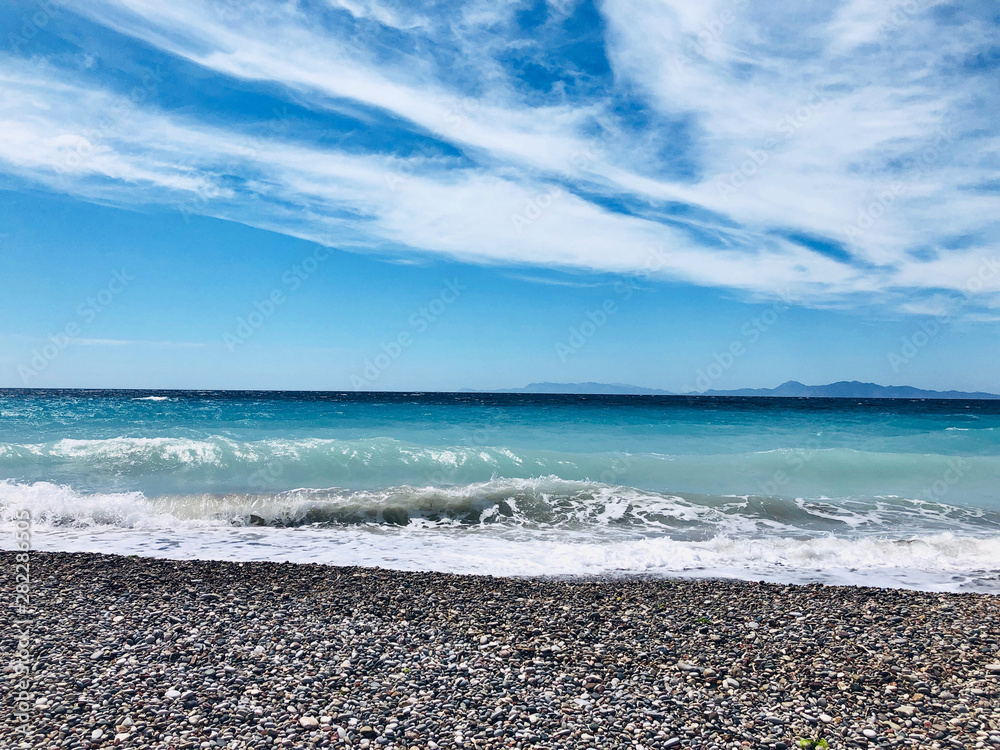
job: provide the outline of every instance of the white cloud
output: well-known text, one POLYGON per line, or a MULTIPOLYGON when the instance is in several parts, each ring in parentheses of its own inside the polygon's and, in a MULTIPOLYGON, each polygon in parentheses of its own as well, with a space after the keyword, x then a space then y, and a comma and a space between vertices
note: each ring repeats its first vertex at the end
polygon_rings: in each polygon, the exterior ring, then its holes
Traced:
POLYGON ((0 62, 0 120, 5 132, 0 155, 12 171, 82 195, 115 201, 170 201, 192 211, 354 248, 410 248, 478 262, 549 266, 630 273, 653 266, 664 276, 763 295, 786 294, 807 304, 843 304, 888 293, 896 301, 912 290, 963 290, 964 270, 997 239, 998 194, 967 189, 998 178, 996 129, 969 104, 978 84, 974 78, 938 75, 946 62, 983 43, 985 31, 970 21, 941 34, 926 6, 903 14, 853 1, 826 9, 761 7, 739 0, 701 2, 606 0, 608 54, 617 85, 637 93, 665 122, 684 123, 689 140, 675 149, 694 164, 691 176, 665 177, 655 154, 637 146, 647 134, 617 125, 610 97, 537 103, 522 96, 497 58, 505 39, 496 37, 514 7, 470 3, 446 20, 374 0, 330 0, 331 6, 413 38, 409 51, 380 49, 371 38, 338 33, 291 4, 214 5, 195 1, 108 0, 87 3, 78 10, 111 28, 223 75, 282 84, 315 112, 336 110, 346 100, 381 109, 468 152, 480 166, 441 157, 358 155, 270 134, 263 144, 229 129, 127 100, 41 63, 0 62), (629 201, 654 215, 664 200, 690 207, 668 224, 612 210, 582 194, 629 201), (471 73, 464 85, 457 84, 429 50, 446 35, 471 73), (840 242, 856 260, 844 263, 794 239, 840 242), (962 236, 975 238, 976 250, 949 250, 962 236), (244 181, 237 188, 224 178, 233 172, 244 181), (593 144, 597 123, 609 134, 593 144))
POLYGON ((431 25, 431 21, 425 16, 413 13, 411 9, 404 7, 392 7, 374 0, 330 0, 330 5, 335 8, 347 11, 356 19, 371 20, 378 22, 384 26, 400 30, 406 30, 427 27, 431 25))
POLYGON ((777 43, 782 30, 765 27, 750 5, 723 0, 701 5, 694 16, 688 3, 641 0, 611 0, 604 5, 609 20, 612 58, 616 71, 643 89, 653 104, 667 113, 694 115, 702 132, 704 175, 696 201, 751 226, 792 226, 846 243, 859 256, 876 264, 906 264, 906 251, 925 242, 982 228, 1000 205, 996 196, 969 198, 957 189, 963 180, 995 174, 996 166, 986 167, 980 162, 988 143, 976 131, 982 123, 962 121, 970 92, 966 85, 935 76, 935 68, 976 43, 975 30, 965 29, 942 41, 927 17, 916 12, 905 18, 908 26, 883 29, 892 12, 886 8, 873 15, 856 5, 847 6, 830 21, 815 18, 798 30, 796 43, 777 43), (868 228, 855 227, 879 191, 901 182, 901 192, 868 228), (914 165, 897 177, 885 168, 889 158, 915 159, 914 165), (846 57, 845 53, 881 35, 882 47, 846 57), (719 29, 706 46, 696 39, 709 28, 719 29), (720 18, 733 19, 728 24, 711 23, 720 18), (678 58, 678 49, 694 49, 678 58))
POLYGON ((21 76, 7 73, 4 80, 11 95, 0 115, 20 137, 0 152, 12 167, 59 186, 109 199, 136 200, 143 191, 147 201, 175 202, 183 210, 219 216, 326 242, 345 224, 332 213, 348 208, 358 216, 372 242, 415 248, 478 262, 560 266, 626 273, 652 268, 657 274, 709 285, 723 285, 763 294, 778 289, 805 297, 811 292, 830 293, 853 289, 853 269, 780 241, 746 250, 698 248, 683 232, 651 221, 611 212, 548 183, 500 177, 482 169, 426 170, 423 157, 411 162, 379 156, 352 156, 275 140, 262 147, 248 150, 232 132, 187 122, 150 111, 131 111, 124 121, 104 125, 97 145, 80 134, 93 132, 87 120, 122 105, 112 95, 46 82, 42 68, 21 76), (277 206, 253 202, 248 210, 228 189, 214 183, 215 167, 237 159, 259 178, 247 186, 277 206), (18 89, 48 89, 52 104, 47 117, 35 108, 18 111, 18 89), (66 150, 85 142, 90 145, 79 158, 68 163, 66 150), (299 218, 290 217, 281 206, 288 201, 298 205, 299 218), (84 181, 97 175, 112 180, 95 186, 84 181), (66 122, 78 123, 76 132, 66 132, 66 122))

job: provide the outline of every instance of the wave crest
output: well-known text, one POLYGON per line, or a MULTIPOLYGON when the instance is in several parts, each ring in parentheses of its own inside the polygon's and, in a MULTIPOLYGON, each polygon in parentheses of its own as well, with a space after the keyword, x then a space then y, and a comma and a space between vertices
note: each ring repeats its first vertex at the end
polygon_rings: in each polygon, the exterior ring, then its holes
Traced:
POLYGON ((833 502, 797 499, 679 495, 644 492, 633 488, 547 477, 529 480, 500 479, 449 488, 398 486, 372 491, 302 489, 275 493, 251 494, 145 496, 140 492, 84 493, 48 482, 22 483, 0 481, 0 528, 12 528, 16 511, 30 509, 36 527, 35 548, 192 558, 245 560, 264 559, 504 575, 648 574, 721 576, 795 582, 859 583, 947 590, 1000 591, 1000 519, 997 514, 899 498, 833 502))
POLYGON ((651 492, 629 487, 550 476, 530 479, 500 479, 448 487, 399 485, 376 490, 326 489, 299 489, 270 493, 242 493, 147 496, 140 492, 80 493, 69 487, 45 482, 29 483, 0 482, 0 513, 9 518, 16 508, 29 508, 39 524, 55 526, 111 526, 127 528, 172 528, 179 525, 296 527, 301 526, 406 526, 417 529, 444 527, 467 528, 516 528, 539 531, 565 531, 611 535, 667 536, 677 539, 706 539, 721 534, 751 538, 772 535, 889 535, 957 531, 982 534, 1000 532, 1000 513, 898 497, 828 500, 758 496, 720 496, 651 492))
POLYGON ((104 439, 66 439, 40 444, 0 443, 0 476, 23 482, 48 481, 106 491, 137 489, 156 495, 195 492, 261 494, 286 491, 296 487, 347 487, 355 490, 388 486, 447 487, 484 483, 501 476, 524 481, 540 477, 557 477, 572 481, 722 495, 870 497, 891 494, 961 504, 996 507, 996 477, 1000 475, 1000 455, 957 456, 865 452, 843 448, 790 449, 710 455, 642 453, 577 453, 499 446, 420 446, 385 437, 360 439, 290 438, 244 441, 222 436, 204 437, 120 437, 104 439))

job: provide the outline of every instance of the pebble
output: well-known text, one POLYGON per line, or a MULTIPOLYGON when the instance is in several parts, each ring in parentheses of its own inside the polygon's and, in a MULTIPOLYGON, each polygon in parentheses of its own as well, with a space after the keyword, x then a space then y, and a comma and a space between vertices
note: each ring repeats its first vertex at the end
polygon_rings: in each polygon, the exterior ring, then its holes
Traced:
MULTIPOLYGON (((513 579, 290 564, 152 560, 96 554, 31 553, 36 600, 32 631, 34 708, 27 748, 174 750, 299 750, 318 748, 365 750, 528 748, 766 748, 796 748, 804 738, 825 738, 831 747, 1000 748, 1000 609, 995 596, 845 587, 645 578, 513 579)), ((16 736, 12 712, 0 713, 0 736, 16 736)))

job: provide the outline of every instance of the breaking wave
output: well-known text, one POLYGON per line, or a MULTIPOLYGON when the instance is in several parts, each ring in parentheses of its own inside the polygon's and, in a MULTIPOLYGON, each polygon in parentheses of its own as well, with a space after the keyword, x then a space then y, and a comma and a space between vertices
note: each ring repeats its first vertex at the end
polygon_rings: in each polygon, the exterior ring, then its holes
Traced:
POLYGON ((665 491, 846 497, 893 494, 962 504, 967 497, 976 505, 996 497, 996 479, 1000 474, 1000 455, 958 456, 931 454, 867 452, 845 448, 785 449, 728 454, 586 453, 490 446, 422 446, 387 438, 346 439, 292 438, 241 441, 222 436, 203 437, 119 437, 107 439, 66 439, 44 443, 0 443, 0 476, 23 483, 53 481, 93 490, 139 490, 154 494, 182 491, 226 493, 278 492, 298 487, 344 487, 358 490, 389 486, 460 486, 488 482, 500 476, 525 481, 547 476, 580 482, 623 484, 657 492, 665 491))
POLYGON ((235 560, 262 559, 507 575, 637 574, 726 576, 796 582, 863 583, 933 589, 1000 591, 1000 514, 895 497, 833 502, 817 500, 652 493, 627 487, 546 477, 529 480, 505 479, 446 488, 399 486, 379 490, 305 489, 266 494, 182 495, 147 497, 141 492, 81 493, 69 487, 43 482, 27 484, 0 481, 0 526, 11 527, 15 512, 27 508, 33 515, 36 548, 235 560))
POLYGON ((329 526, 501 527, 598 533, 615 531, 682 538, 707 538, 722 533, 749 536, 839 534, 870 534, 891 535, 953 531, 972 533, 1000 533, 1000 513, 899 497, 831 500, 758 496, 717 496, 651 492, 630 487, 549 477, 526 479, 495 479, 485 482, 446 487, 401 485, 376 490, 326 489, 297 489, 271 493, 246 493, 145 496, 142 492, 80 493, 70 487, 44 482, 24 484, 0 480, 0 512, 11 514, 15 508, 30 508, 38 525, 83 527, 105 525, 133 528, 174 527, 178 525, 214 525, 291 527, 312 525, 329 526))

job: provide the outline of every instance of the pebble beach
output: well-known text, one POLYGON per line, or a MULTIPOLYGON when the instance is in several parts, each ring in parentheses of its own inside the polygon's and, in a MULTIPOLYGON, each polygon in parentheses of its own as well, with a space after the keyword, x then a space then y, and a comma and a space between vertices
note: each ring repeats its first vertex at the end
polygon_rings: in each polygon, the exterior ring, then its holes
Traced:
MULTIPOLYGON (((725 580, 500 578, 297 564, 178 561, 91 554, 31 553, 31 703, 26 737, 8 699, 0 719, 0 746, 30 748, 395 748, 864 748, 887 747, 958 748, 1000 747, 1000 600, 996 596, 817 585, 796 586, 725 580)), ((1 630, 7 658, 18 646, 12 593, 1 630)), ((0 553, 11 593, 14 589, 15 554, 0 553)), ((9 696, 13 675, 8 668, 2 677, 9 696)))

